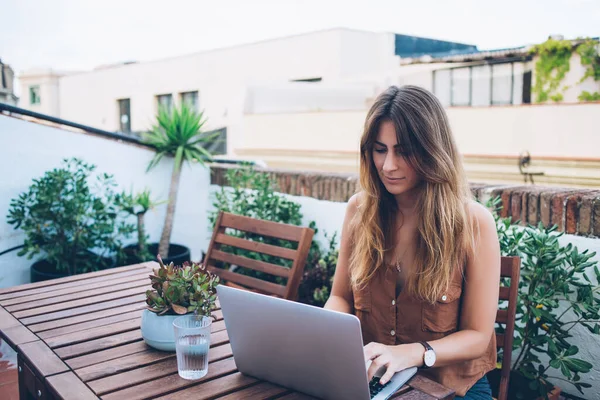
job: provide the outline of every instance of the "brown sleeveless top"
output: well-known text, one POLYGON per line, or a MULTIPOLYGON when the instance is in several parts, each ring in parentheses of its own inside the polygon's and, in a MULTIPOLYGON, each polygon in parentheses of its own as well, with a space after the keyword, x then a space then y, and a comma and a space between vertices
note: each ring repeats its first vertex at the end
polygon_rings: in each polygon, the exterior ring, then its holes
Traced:
MULTIPOLYGON (((440 296, 436 304, 432 304, 408 295, 404 289, 396 298, 396 286, 397 272, 394 267, 383 266, 375 275, 366 287, 359 290, 353 289, 355 315, 360 319, 364 344, 375 342, 391 345, 437 340, 457 331, 460 318, 462 294, 464 281, 460 270, 455 273, 448 291, 440 296)), ((455 391, 457 395, 462 396, 481 378, 496 366, 496 336, 492 334, 487 350, 480 358, 443 367, 435 367, 422 371, 423 374, 455 391)))

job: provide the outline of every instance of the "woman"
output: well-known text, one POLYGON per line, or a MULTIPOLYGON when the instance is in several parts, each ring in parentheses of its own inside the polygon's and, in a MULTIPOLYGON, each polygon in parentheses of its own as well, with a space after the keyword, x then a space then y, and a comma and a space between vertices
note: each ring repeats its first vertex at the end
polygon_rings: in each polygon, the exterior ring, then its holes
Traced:
POLYGON ((425 374, 467 399, 490 399, 491 393, 485 374, 496 366, 494 323, 499 296, 500 250, 494 219, 487 209, 472 200, 457 148, 443 107, 431 92, 412 86, 389 88, 378 97, 368 113, 360 147, 360 191, 349 200, 342 231, 340 251, 331 294, 324 308, 355 314, 361 322, 366 360, 372 360, 368 372, 369 380, 380 367, 387 370, 380 380, 383 385, 398 371, 414 366, 423 368, 425 374))

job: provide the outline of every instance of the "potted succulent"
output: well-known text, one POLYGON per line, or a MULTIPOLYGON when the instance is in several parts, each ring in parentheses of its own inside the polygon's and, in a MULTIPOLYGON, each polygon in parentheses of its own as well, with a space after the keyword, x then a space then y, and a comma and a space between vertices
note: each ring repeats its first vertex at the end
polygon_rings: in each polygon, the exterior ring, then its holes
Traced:
POLYGON ((191 163, 196 162, 205 167, 206 162, 211 161, 211 155, 201 144, 210 142, 220 133, 208 134, 202 129, 206 121, 202 112, 196 112, 187 103, 183 103, 179 106, 170 110, 162 106, 159 110, 156 123, 150 132, 145 135, 144 139, 146 143, 154 147, 157 153, 148 166, 148 171, 155 167, 165 155, 174 157, 174 161, 167 204, 167 210, 158 248, 158 252, 167 263, 172 261, 178 264, 190 260, 190 252, 187 247, 170 243, 182 167, 185 162, 191 163))
POLYGON ((107 174, 96 174, 93 186, 91 182, 96 167, 75 158, 64 160, 62 167, 47 171, 42 177, 34 179, 29 189, 11 201, 7 222, 25 233, 24 247, 18 254, 30 258, 41 256, 31 267, 31 281, 34 282, 103 269, 111 267, 123 257, 121 241, 133 232, 134 227, 120 218, 120 211, 115 201, 115 182, 112 176, 107 174))
MULTIPOLYGON (((496 214, 499 238, 503 255, 516 255, 521 258, 522 264, 515 332, 513 365, 509 385, 509 398, 526 399, 558 399, 561 390, 556 383, 567 383, 572 385, 581 393, 592 385, 580 381, 582 375, 591 371, 593 364, 576 357, 580 349, 571 343, 573 329, 580 326, 595 335, 600 334, 600 298, 596 295, 600 290, 600 271, 596 262, 591 259, 596 255, 587 251, 581 252, 572 244, 562 245, 558 239, 564 234, 556 232, 557 227, 546 228, 541 224, 537 226, 519 227, 511 224, 510 218, 502 219, 496 214), (594 273, 594 281, 588 276, 590 272, 594 273)), ((497 209, 500 200, 494 199, 488 204, 497 209)), ((490 374, 490 381, 494 380, 496 374, 490 374)))
POLYGON ((141 192, 134 195, 132 192, 123 192, 118 195, 116 201, 119 206, 127 215, 136 217, 137 243, 125 246, 124 251, 126 255, 125 263, 130 264, 152 260, 153 258, 152 254, 156 254, 158 249, 158 243, 147 244, 148 236, 145 230, 145 216, 147 212, 165 202, 152 199, 150 190, 146 189, 141 192))
POLYGON ((176 317, 190 313, 210 317, 215 308, 216 296, 216 287, 219 282, 219 278, 208 271, 202 264, 185 262, 180 266, 176 266, 172 263, 166 266, 159 254, 158 259, 160 265, 150 277, 153 289, 146 292, 147 309, 142 312, 141 328, 142 336, 148 345, 157 349, 165 351, 175 351, 175 344, 173 322, 176 317))

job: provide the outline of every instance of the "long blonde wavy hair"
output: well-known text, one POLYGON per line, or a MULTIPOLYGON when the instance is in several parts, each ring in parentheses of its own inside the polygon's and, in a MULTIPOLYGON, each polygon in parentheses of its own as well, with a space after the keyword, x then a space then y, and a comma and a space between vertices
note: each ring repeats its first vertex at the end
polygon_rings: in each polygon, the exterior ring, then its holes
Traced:
POLYGON ((378 96, 368 113, 360 145, 360 185, 362 194, 359 198, 358 210, 352 223, 352 236, 353 248, 350 259, 350 279, 353 287, 363 287, 384 266, 385 253, 394 249, 394 223, 399 212, 396 200, 386 189, 373 162, 373 148, 382 122, 390 121, 394 124, 398 142, 407 153, 406 161, 416 172, 421 180, 419 200, 415 206, 415 211, 419 217, 417 232, 414 264, 417 272, 409 278, 406 287, 409 293, 432 303, 447 289, 456 268, 461 268, 473 249, 474 230, 469 212, 470 190, 463 170, 461 158, 454 140, 444 108, 433 94, 426 90, 415 86, 404 86, 400 88, 392 86, 378 96))

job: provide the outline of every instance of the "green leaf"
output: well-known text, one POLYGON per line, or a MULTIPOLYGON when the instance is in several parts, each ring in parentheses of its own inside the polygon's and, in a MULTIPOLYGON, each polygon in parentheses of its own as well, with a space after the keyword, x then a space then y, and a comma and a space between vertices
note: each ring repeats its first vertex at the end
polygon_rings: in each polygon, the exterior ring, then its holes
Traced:
POLYGON ((581 372, 586 373, 590 371, 592 369, 593 365, 586 361, 580 359, 570 358, 565 358, 564 360, 563 358, 563 363, 567 365, 569 369, 575 372, 581 372))

